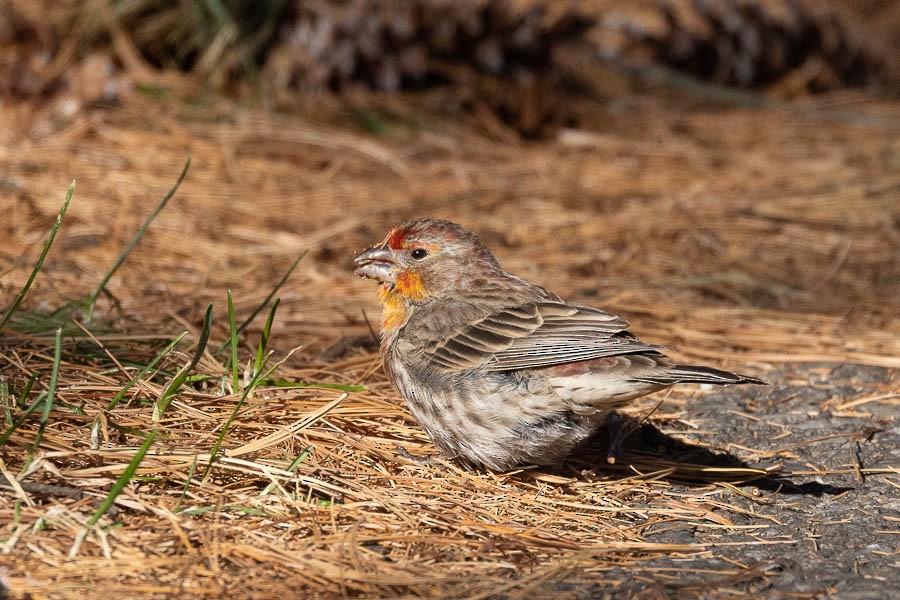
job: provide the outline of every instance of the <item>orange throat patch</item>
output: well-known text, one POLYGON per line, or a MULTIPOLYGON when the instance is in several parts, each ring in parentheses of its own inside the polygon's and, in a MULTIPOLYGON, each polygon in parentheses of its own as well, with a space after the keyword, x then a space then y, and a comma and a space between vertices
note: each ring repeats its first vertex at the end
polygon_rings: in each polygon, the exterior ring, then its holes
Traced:
POLYGON ((416 274, 407 271, 398 274, 394 284, 384 284, 379 287, 378 294, 383 307, 382 330, 391 330, 402 326, 408 315, 408 303, 422 300, 426 295, 426 289, 420 277, 416 274))

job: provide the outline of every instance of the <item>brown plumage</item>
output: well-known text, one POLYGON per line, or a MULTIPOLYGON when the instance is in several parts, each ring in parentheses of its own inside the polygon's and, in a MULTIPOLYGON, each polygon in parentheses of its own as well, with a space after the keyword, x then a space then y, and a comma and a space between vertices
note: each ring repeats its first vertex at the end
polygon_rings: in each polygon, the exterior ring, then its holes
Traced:
POLYGON ((599 427, 611 410, 631 400, 678 383, 762 383, 759 379, 708 367, 672 364, 655 346, 642 342, 628 331, 627 321, 595 308, 570 304, 541 286, 506 272, 475 234, 452 222, 427 218, 408 222, 392 230, 382 243, 356 256, 357 274, 380 281, 379 296, 383 305, 382 350, 385 368, 417 420, 444 454, 470 464, 504 471, 521 464, 555 464, 599 427))

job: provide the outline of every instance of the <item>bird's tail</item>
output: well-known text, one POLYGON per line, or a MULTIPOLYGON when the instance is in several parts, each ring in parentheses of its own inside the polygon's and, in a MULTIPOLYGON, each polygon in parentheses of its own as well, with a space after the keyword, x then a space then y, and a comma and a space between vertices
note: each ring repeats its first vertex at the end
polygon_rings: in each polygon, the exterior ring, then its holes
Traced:
POLYGON ((640 381, 663 385, 670 385, 678 383, 701 383, 721 385, 730 384, 743 384, 747 383, 765 385, 764 381, 754 377, 703 366, 673 365, 667 368, 661 373, 640 377, 640 381))

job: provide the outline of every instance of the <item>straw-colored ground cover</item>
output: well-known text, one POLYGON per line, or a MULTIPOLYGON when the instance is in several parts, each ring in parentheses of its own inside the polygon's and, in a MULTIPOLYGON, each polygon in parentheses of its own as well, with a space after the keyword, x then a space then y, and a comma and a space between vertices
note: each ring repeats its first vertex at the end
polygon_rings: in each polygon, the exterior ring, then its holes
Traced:
POLYGON ((553 139, 523 144, 484 115, 462 118, 426 97, 376 101, 371 110, 386 126, 378 136, 361 129, 352 110, 323 105, 315 116, 277 115, 208 99, 130 97, 121 106, 90 108, 69 118, 56 105, 0 104, 0 307, 8 307, 29 276, 72 178, 78 186, 55 243, 20 310, 0 336, 3 432, 12 432, 0 451, 0 579, 16 597, 391 597, 680 596, 724 597, 761 590, 810 598, 828 591, 831 583, 794 585, 773 567, 770 556, 844 545, 818 529, 808 535, 766 536, 816 503, 834 505, 836 524, 856 518, 839 512, 849 490, 817 500, 752 478, 763 475, 710 454, 726 451, 751 467, 781 469, 788 482, 859 489, 884 499, 868 537, 876 546, 862 563, 840 562, 841 581, 864 580, 866 559, 882 568, 866 586, 896 583, 898 468, 896 421, 900 359, 900 203, 900 112, 897 105, 852 95, 747 109, 639 95, 596 105, 595 130, 563 130, 553 139), (625 315, 642 338, 671 347, 673 356, 734 368, 771 380, 771 387, 711 391, 688 386, 635 403, 626 413, 698 448, 675 453, 651 441, 621 440, 560 467, 503 474, 466 470, 448 461, 421 466, 397 455, 397 445, 422 456, 434 450, 381 373, 368 322, 377 330, 378 312, 372 283, 352 276, 352 253, 381 238, 392 224, 421 214, 452 218, 478 231, 508 269, 538 281, 570 299, 625 315), (245 330, 238 349, 242 381, 235 388, 228 365, 226 291, 232 290, 238 323, 263 302, 298 254, 309 249, 284 287, 268 345, 283 362, 271 379, 329 385, 300 388, 261 384, 241 403, 268 309, 245 330), (87 296, 177 178, 188 154, 193 160, 186 180, 101 295, 90 319, 79 309, 65 317, 53 410, 17 420, 50 384, 54 364, 53 311, 87 296), (159 421, 153 406, 180 367, 191 361, 207 304, 215 305, 210 343, 159 421), (89 520, 153 429, 159 433, 109 511, 85 531, 89 520), (184 330, 185 339, 110 410, 109 403, 160 350, 184 330), (869 379, 836 385, 830 375, 840 362, 869 368, 869 379), (874 463, 848 461, 848 449, 876 453, 874 463))

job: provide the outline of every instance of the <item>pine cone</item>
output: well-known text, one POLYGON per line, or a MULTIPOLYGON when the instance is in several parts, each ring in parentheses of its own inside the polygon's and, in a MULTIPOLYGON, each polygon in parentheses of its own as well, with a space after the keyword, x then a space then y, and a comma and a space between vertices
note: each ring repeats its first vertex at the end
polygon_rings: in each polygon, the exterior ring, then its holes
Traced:
POLYGON ((276 72, 270 76, 279 81, 290 81, 297 87, 326 84, 337 91, 357 80, 383 92, 422 87, 429 82, 443 80, 447 72, 432 63, 464 65, 476 71, 500 77, 511 77, 522 71, 539 72, 550 69, 554 47, 563 42, 579 38, 593 23, 592 19, 570 10, 551 16, 544 5, 537 3, 526 10, 517 10, 512 3, 502 0, 460 3, 449 0, 354 0, 344 5, 327 4, 311 9, 300 4, 295 10, 295 16, 282 33, 282 42, 272 53, 276 72), (339 49, 339 59, 334 59, 335 48, 339 49))
POLYGON ((642 47, 649 49, 653 59, 680 71, 724 85, 746 88, 765 87, 777 82, 813 60, 826 68, 808 79, 805 86, 809 92, 819 92, 838 87, 866 86, 884 81, 884 60, 853 40, 849 32, 834 15, 817 18, 795 0, 783 0, 784 16, 780 18, 758 3, 734 0, 692 0, 693 17, 704 25, 701 29, 693 28, 671 4, 664 2, 659 6, 665 25, 662 33, 651 33, 632 24, 622 28, 631 43, 631 48, 642 47))
POLYGON ((12 95, 25 97, 39 95, 49 91, 56 85, 58 78, 49 72, 48 66, 59 46, 57 37, 50 24, 38 22, 16 11, 12 5, 0 4, 0 97, 12 95))

